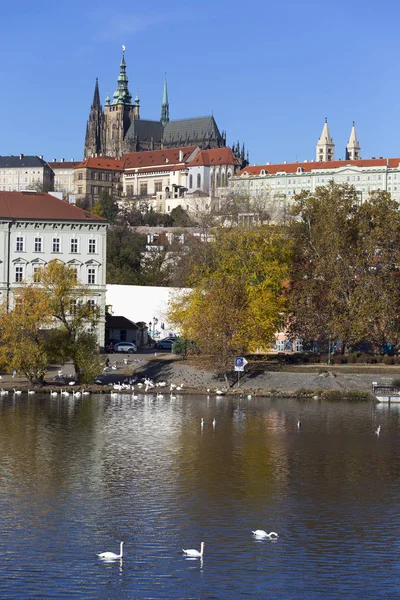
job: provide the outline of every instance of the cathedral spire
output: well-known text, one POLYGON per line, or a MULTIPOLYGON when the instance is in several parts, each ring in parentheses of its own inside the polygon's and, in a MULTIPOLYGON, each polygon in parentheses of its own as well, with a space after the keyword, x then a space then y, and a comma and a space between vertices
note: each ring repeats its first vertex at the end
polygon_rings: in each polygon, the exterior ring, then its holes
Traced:
POLYGON ((167 82, 166 77, 165 75, 164 81, 163 96, 162 100, 161 113, 161 119, 160 119, 163 125, 165 125, 169 120, 169 104, 168 99, 167 82))
POLYGON ((120 64, 120 72, 118 78, 118 87, 113 96, 114 100, 113 100, 112 104, 121 104, 130 106, 132 102, 132 96, 129 91, 128 84, 128 78, 126 73, 125 50, 125 46, 122 46, 122 56, 120 64))
POLYGON ((349 141, 346 147, 346 153, 345 151, 346 160, 359 160, 361 155, 361 150, 359 142, 357 138, 354 120, 353 123, 350 135, 349 141))
POLYGON ((99 90, 98 79, 96 76, 96 80, 94 94, 93 100, 92 107, 93 108, 98 110, 101 109, 100 97, 99 90))
POLYGON ((317 143, 316 150, 316 162, 323 162, 330 161, 334 160, 334 149, 335 145, 329 131, 328 122, 326 117, 325 121, 321 135, 317 143))

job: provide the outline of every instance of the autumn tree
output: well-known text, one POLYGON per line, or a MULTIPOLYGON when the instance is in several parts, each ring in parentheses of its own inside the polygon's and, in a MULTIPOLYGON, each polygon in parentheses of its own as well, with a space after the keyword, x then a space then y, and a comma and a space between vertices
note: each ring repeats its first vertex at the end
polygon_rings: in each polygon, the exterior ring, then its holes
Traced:
POLYGON ((63 360, 72 360, 78 381, 92 381, 93 377, 99 370, 98 346, 95 334, 91 333, 97 325, 100 310, 90 302, 90 291, 79 283, 74 269, 57 261, 51 261, 39 274, 40 290, 48 304, 50 315, 55 326, 48 334, 47 347, 54 357, 63 360))
POLYGON ((400 223, 399 204, 390 198, 390 194, 380 191, 372 193, 362 204, 354 187, 332 183, 327 186, 318 188, 315 193, 303 192, 297 197, 293 211, 294 219, 290 226, 294 244, 294 258, 290 291, 290 303, 293 316, 291 331, 305 340, 318 340, 325 341, 330 337, 341 341, 343 352, 351 345, 364 340, 380 345, 386 341, 397 343, 400 339, 399 317, 400 313, 399 289, 400 247, 400 223))
POLYGON ((32 385, 42 380, 48 364, 48 356, 44 342, 43 331, 50 323, 49 305, 47 299, 38 289, 31 286, 27 286, 16 291, 14 299, 15 304, 13 310, 7 310, 6 303, 0 307, 0 363, 6 371, 16 370, 25 375, 32 385))
POLYGON ((193 265, 191 275, 188 282, 191 286, 191 291, 182 294, 172 303, 169 317, 180 329, 183 337, 192 341, 203 355, 208 357, 210 364, 227 378, 227 372, 232 371, 234 357, 268 347, 282 324, 286 306, 284 288, 288 275, 290 248, 287 239, 272 227, 264 226, 252 229, 235 228, 231 230, 217 230, 204 261, 193 265))

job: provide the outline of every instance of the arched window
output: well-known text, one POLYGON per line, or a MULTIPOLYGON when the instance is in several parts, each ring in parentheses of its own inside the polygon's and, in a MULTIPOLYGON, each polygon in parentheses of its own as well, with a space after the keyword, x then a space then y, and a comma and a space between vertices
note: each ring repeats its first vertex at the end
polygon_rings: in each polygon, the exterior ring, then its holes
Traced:
POLYGON ((225 177, 224 173, 221 173, 221 186, 224 187, 225 187, 225 177))
POLYGON ((197 174, 197 188, 200 188, 201 186, 201 176, 200 174, 201 173, 197 174))
POLYGON ((215 180, 215 184, 218 189, 219 186, 219 173, 216 173, 215 180))
POLYGON ((193 186, 193 177, 191 173, 189 176, 189 188, 190 190, 193 186))

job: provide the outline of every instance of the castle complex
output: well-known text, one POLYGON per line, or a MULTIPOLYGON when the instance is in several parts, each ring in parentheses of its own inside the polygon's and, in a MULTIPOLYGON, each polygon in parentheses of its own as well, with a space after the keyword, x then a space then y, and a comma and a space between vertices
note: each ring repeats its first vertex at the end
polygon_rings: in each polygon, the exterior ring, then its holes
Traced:
POLYGON ((226 146, 226 132, 220 132, 213 116, 176 120, 170 120, 167 84, 165 80, 159 121, 140 119, 140 101, 138 93, 133 101, 128 86, 128 78, 126 73, 125 50, 123 46, 118 85, 112 99, 107 95, 104 110, 101 104, 100 99, 98 80, 96 80, 93 102, 90 111, 86 129, 84 157, 105 156, 119 158, 124 154, 138 151, 174 148, 186 146, 198 146, 203 149, 217 148, 226 146))

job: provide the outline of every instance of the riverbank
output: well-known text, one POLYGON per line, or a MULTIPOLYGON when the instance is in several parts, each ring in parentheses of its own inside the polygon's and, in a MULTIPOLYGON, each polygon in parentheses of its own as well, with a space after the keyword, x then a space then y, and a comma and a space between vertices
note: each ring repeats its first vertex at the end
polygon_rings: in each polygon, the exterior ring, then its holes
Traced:
MULTIPOLYGON (((246 366, 245 373, 231 373, 230 384, 228 390, 223 378, 204 368, 200 362, 183 360, 169 353, 148 352, 130 357, 110 355, 112 368, 99 374, 98 383, 78 386, 93 393, 107 393, 112 385, 133 377, 139 380, 148 378, 156 382, 164 381, 168 387, 172 384, 181 388, 180 393, 187 394, 213 394, 220 390, 227 394, 237 395, 244 394, 256 396, 283 396, 332 397, 372 398, 371 391, 373 381, 381 385, 390 385, 394 379, 400 378, 400 366, 354 365, 327 366, 323 365, 280 365, 262 366, 255 364, 246 366)), ((29 389, 37 391, 56 391, 64 388, 77 389, 74 385, 68 386, 73 379, 73 365, 53 365, 47 370, 44 386, 29 386, 28 381, 23 377, 2 373, 0 387, 11 392, 14 388, 26 393, 29 389), (60 380, 56 378, 61 368, 66 378, 60 380)))

